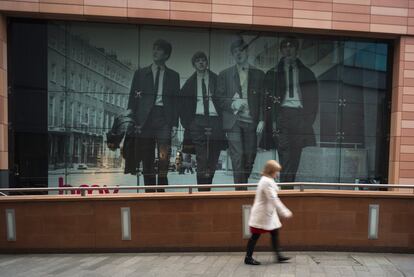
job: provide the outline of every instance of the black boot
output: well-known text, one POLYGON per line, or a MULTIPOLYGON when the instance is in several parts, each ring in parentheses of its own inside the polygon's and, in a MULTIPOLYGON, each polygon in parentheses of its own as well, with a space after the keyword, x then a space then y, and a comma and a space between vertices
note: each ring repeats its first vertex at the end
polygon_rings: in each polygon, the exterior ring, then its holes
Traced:
POLYGON ((276 262, 278 263, 282 263, 286 262, 292 258, 285 256, 284 256, 280 254, 279 253, 276 257, 276 262))
POLYGON ((244 262, 245 264, 254 265, 259 265, 262 264, 251 257, 246 256, 244 262))

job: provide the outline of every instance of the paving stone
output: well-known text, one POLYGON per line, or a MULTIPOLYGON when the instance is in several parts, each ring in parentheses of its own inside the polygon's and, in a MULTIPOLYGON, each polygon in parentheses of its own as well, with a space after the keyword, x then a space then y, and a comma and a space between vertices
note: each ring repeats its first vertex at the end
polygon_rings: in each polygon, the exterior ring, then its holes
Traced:
POLYGON ((222 269, 227 265, 228 261, 231 258, 228 256, 217 256, 217 258, 207 269, 204 273, 203 276, 206 277, 210 277, 217 276, 222 269))
POLYGON ((313 277, 326 277, 327 275, 323 273, 310 273, 310 276, 313 277))
POLYGON ((21 277, 47 277, 51 276, 66 277, 80 276, 85 277, 122 277, 133 276, 156 277, 229 277, 233 276, 242 277, 274 277, 278 276, 287 277, 295 276, 300 277, 365 277, 369 276, 414 277, 414 255, 373 253, 297 252, 285 253, 293 259, 288 263, 281 264, 273 263, 274 255, 270 252, 256 252, 255 257, 262 262, 262 266, 250 266, 243 264, 244 253, 235 252, 227 253, 159 253, 133 254, 129 253, 113 254, 90 254, 4 255, 0 255, 0 277, 6 276, 21 277))
POLYGON ((309 264, 310 260, 309 262, 309 257, 306 255, 297 255, 293 258, 295 258, 295 261, 293 261, 297 264, 305 264, 305 265, 309 264))
POLYGON ((240 257, 236 256, 237 257, 232 256, 228 261, 227 265, 224 266, 221 272, 219 272, 218 277, 223 277, 234 276, 233 274, 235 270, 236 270, 238 266, 245 266, 243 262, 242 264, 242 255, 238 256, 240 257))

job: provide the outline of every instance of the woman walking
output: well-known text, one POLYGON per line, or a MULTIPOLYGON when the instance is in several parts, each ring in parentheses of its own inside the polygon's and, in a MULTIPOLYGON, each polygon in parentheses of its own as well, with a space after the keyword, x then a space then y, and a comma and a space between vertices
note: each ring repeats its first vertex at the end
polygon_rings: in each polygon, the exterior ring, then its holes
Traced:
POLYGON ((252 235, 248 242, 245 260, 245 264, 254 265, 260 265, 260 262, 256 261, 252 256, 255 246, 262 233, 270 233, 272 243, 272 247, 276 255, 276 262, 283 262, 291 259, 282 255, 279 248, 278 235, 278 230, 282 225, 279 219, 279 215, 286 218, 290 218, 292 216, 292 212, 284 205, 278 197, 277 191, 280 190, 274 180, 278 175, 281 170, 280 164, 274 160, 269 160, 266 163, 262 172, 262 176, 258 184, 254 202, 250 215, 249 224, 252 235))

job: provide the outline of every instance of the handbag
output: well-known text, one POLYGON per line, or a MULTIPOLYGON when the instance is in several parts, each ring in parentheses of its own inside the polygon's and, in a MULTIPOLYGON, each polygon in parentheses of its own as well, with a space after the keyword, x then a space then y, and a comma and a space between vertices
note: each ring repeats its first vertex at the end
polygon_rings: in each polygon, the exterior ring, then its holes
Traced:
POLYGON ((106 143, 108 144, 112 144, 112 149, 114 150, 120 147, 120 144, 126 133, 129 128, 134 125, 134 120, 132 119, 130 111, 129 110, 117 116, 114 121, 113 125, 110 131, 106 133, 106 143))

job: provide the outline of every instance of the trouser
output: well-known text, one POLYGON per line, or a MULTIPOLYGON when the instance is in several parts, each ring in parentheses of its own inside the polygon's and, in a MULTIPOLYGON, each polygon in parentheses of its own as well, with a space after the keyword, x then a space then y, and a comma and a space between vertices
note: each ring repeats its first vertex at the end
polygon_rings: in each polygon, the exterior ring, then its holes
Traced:
MULTIPOLYGON (((256 124, 244 122, 237 120, 231 130, 227 131, 227 135, 229 146, 229 154, 231 158, 233 170, 234 180, 234 184, 243 183, 248 183, 248 179, 252 171, 254 162, 256 157, 257 149, 257 145, 256 124)), ((243 187, 241 188, 236 188, 236 190, 247 190, 247 187, 243 187)))
MULTIPOLYGON (((271 245, 277 257, 281 256, 280 255, 279 242, 279 234, 278 229, 275 229, 270 232, 271 238, 271 245)), ((261 235, 262 234, 252 234, 250 239, 248 240, 246 253, 246 257, 252 257, 254 250, 256 244, 261 235)))
MULTIPOLYGON (((143 159, 143 172, 145 185, 168 185, 168 180, 167 176, 170 162, 171 142, 171 128, 165 118, 163 107, 158 106, 154 106, 140 135, 141 148, 143 159), (157 150, 157 160, 155 160, 155 146, 157 150), (158 181, 157 177, 158 174, 158 181)), ((164 192, 164 189, 160 189, 156 190, 152 189, 146 189, 146 192, 164 192)))
POLYGON ((282 166, 282 170, 280 174, 280 182, 294 182, 295 180, 299 165, 303 147, 306 136, 303 130, 305 130, 304 126, 303 109, 295 108, 281 108, 278 125, 280 131, 278 151, 280 162, 282 166))
POLYGON ((189 172, 189 173, 193 174, 193 169, 191 165, 190 165, 186 167, 185 172, 189 172))
MULTIPOLYGON (((221 150, 221 146, 223 142, 218 139, 222 138, 217 133, 222 131, 217 129, 220 124, 220 117, 212 117, 198 116, 198 114, 191 125, 190 132, 192 139, 192 141, 195 147, 197 166, 197 184, 212 184, 221 150)), ((199 188, 198 191, 210 191, 210 188, 199 188)))

